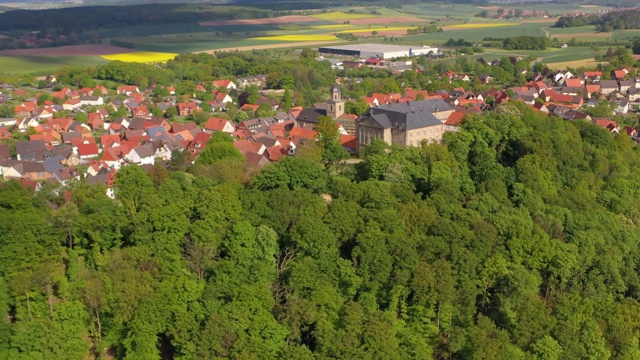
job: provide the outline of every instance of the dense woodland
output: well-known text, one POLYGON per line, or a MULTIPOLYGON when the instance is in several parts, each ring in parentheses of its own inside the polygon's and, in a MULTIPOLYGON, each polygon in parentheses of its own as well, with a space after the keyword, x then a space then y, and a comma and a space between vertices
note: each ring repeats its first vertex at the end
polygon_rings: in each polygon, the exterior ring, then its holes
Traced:
POLYGON ((329 161, 334 135, 326 125, 322 140, 254 174, 246 173, 242 159, 224 135, 214 135, 201 160, 191 166, 176 156, 167 169, 157 166, 148 174, 137 166, 124 167, 116 177, 116 201, 105 197, 105 188, 78 183, 69 200, 46 189, 35 196, 15 182, 0 184, 0 359, 74 359, 109 356, 127 359, 277 359, 343 358, 348 359, 631 359, 640 357, 640 264, 638 257, 640 238, 640 153, 626 135, 614 136, 589 122, 569 122, 538 114, 518 102, 499 106, 494 113, 467 118, 460 133, 448 133, 443 144, 390 148, 377 142, 363 154, 364 162, 353 168, 329 161))
POLYGON ((200 21, 207 21, 233 19, 245 19, 269 17, 273 15, 272 11, 263 8, 205 4, 145 4, 141 5, 119 6, 93 6, 38 10, 17 10, 0 13, 0 31, 10 32, 15 31, 40 31, 44 33, 53 31, 58 35, 68 35, 76 33, 138 25, 149 25, 187 23, 196 23, 200 21))
POLYGON ((605 15, 588 15, 572 17, 562 17, 556 22, 555 27, 576 27, 590 25, 595 25, 597 31, 602 32, 609 32, 618 30, 633 29, 640 29, 640 10, 625 10, 606 13, 605 15))

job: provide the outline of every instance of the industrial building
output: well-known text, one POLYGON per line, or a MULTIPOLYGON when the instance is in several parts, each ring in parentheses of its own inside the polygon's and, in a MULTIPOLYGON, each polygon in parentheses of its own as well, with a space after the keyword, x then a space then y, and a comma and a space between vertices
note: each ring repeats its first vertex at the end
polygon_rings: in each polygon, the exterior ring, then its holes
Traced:
POLYGON ((414 46, 406 45, 376 44, 371 43, 367 44, 359 44, 336 46, 330 46, 318 48, 319 53, 324 54, 342 55, 351 56, 362 58, 370 58, 387 59, 407 57, 422 55, 434 54, 434 55, 438 53, 438 48, 420 45, 414 46))

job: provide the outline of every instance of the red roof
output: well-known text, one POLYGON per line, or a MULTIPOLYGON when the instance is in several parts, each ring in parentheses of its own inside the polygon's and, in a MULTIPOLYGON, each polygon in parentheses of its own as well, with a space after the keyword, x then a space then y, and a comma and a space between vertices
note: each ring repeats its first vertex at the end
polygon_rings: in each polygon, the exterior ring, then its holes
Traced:
POLYGON ((602 71, 585 71, 584 74, 585 77, 601 77, 602 75, 602 71))
POLYGON ((340 142, 343 147, 355 149, 356 147, 356 136, 352 135, 340 135, 340 142))
POLYGON ((120 136, 117 134, 112 134, 110 135, 101 135, 100 140, 101 144, 103 148, 107 148, 112 147, 112 145, 117 143, 118 145, 120 142, 120 136))
POLYGON ((276 160, 280 159, 283 154, 282 149, 280 146, 271 146, 273 147, 269 147, 265 150, 265 154, 268 159, 272 161, 276 161, 276 160))
POLYGON ((226 88, 231 82, 230 80, 226 79, 224 80, 219 80, 213 81, 213 85, 216 87, 224 87, 226 88))
POLYGON ((303 128, 298 127, 294 127, 290 132, 289 136, 292 138, 296 137, 308 139, 315 139, 318 133, 314 130, 303 128))
POLYGON ((226 119, 218 118, 209 118, 204 127, 205 130, 218 131, 223 131, 223 130, 225 126, 231 120, 226 119))
POLYGON ((462 122, 464 117, 467 114, 457 111, 453 111, 450 115, 445 123, 445 125, 457 126, 462 122))
POLYGON ((264 145, 246 140, 238 140, 234 141, 234 146, 241 152, 246 156, 249 153, 256 153, 256 154, 260 152, 260 150, 264 145))
POLYGON ((246 103, 240 109, 240 110, 245 111, 254 111, 258 109, 259 107, 259 106, 254 104, 250 104, 246 103))
POLYGON ((211 136, 212 135, 207 133, 201 132, 199 132, 199 133, 195 135, 189 146, 192 150, 196 150, 198 151, 204 148, 206 145, 211 136))
POLYGON ((595 92, 599 93, 601 90, 601 88, 599 84, 590 84, 592 85, 587 85, 585 86, 587 94, 591 94, 595 92))
POLYGON ((595 122, 595 124, 608 130, 611 131, 619 126, 617 124, 616 122, 609 119, 597 119, 593 122, 595 122))
POLYGON ((582 85, 581 80, 576 78, 570 78, 572 79, 567 79, 565 82, 567 86, 572 87, 581 87, 582 85))
POLYGON ((228 94, 220 92, 215 96, 215 100, 219 102, 225 99, 228 95, 228 94))
POLYGON ((106 161, 116 161, 120 160, 120 157, 118 155, 118 149, 112 148, 114 149, 105 149, 102 156, 101 160, 106 161))
POLYGON ((97 145, 95 142, 91 143, 92 142, 85 144, 84 143, 77 146, 78 150, 78 155, 81 156, 96 156, 99 154, 99 150, 97 145))

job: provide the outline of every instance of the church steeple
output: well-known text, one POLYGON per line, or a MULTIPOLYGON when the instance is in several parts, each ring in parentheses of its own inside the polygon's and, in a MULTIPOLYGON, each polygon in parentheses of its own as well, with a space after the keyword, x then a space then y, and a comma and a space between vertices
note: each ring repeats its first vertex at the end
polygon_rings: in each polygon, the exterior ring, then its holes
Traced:
POLYGON ((333 85, 330 91, 332 100, 337 101, 342 100, 341 91, 339 86, 337 83, 333 85))
POLYGON ((336 82, 331 88, 330 91, 331 95, 331 99, 327 103, 327 109, 326 111, 328 116, 335 120, 337 118, 344 114, 344 101, 342 98, 341 91, 339 86, 336 82))

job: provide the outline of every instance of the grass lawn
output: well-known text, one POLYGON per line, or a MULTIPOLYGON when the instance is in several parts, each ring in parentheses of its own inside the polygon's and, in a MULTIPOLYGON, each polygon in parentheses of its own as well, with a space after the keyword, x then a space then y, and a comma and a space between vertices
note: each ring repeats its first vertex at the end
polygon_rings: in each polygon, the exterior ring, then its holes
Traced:
POLYGON ((0 68, 2 73, 22 75, 33 74, 50 74, 63 67, 92 67, 109 62, 97 56, 61 56, 57 57, 49 56, 0 56, 0 68))

